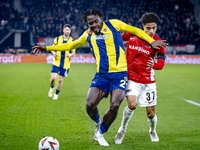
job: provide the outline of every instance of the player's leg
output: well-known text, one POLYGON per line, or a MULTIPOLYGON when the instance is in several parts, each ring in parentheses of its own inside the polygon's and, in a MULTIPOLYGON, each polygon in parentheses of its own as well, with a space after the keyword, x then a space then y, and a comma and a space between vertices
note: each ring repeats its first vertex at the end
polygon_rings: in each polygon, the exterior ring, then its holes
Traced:
POLYGON ((115 144, 121 144, 122 142, 127 129, 128 122, 129 122, 137 106, 137 96, 133 95, 129 95, 125 98, 127 98, 128 106, 126 106, 123 112, 123 115, 121 125, 116 136, 115 137, 115 144))
POLYGON ((152 142, 158 142, 159 140, 158 136, 156 132, 157 118, 156 114, 155 113, 155 106, 149 106, 151 107, 146 107, 146 109, 148 120, 149 128, 150 126, 149 132, 151 139, 152 142))
POLYGON ((128 123, 132 116, 137 106, 137 98, 142 88, 141 89, 141 84, 134 82, 130 80, 129 80, 127 85, 126 94, 126 95, 128 106, 126 106, 123 112, 123 116, 121 125, 116 136, 115 137, 115 143, 117 144, 121 144, 123 140, 124 136, 125 135, 128 123))
POLYGON ((53 92, 55 84, 55 81, 57 77, 57 73, 56 72, 52 72, 51 74, 50 83, 50 89, 48 95, 50 98, 53 96, 53 92))
POLYGON ((103 135, 98 133, 100 126, 100 125, 102 122, 101 118, 100 118, 97 106, 101 100, 106 94, 105 92, 104 92, 100 89, 96 87, 90 87, 89 92, 88 90, 86 105, 86 110, 91 119, 95 121, 95 133, 94 140, 98 141, 100 145, 106 146, 110 146, 109 145, 105 139, 104 139, 103 135))
POLYGON ((147 84, 146 87, 144 94, 143 93, 144 97, 143 96, 144 101, 143 102, 147 101, 146 102, 146 105, 145 103, 147 115, 149 127, 150 127, 149 133, 151 138, 151 141, 155 142, 159 141, 158 134, 157 136, 156 129, 157 121, 157 117, 155 113, 155 109, 157 102, 157 96, 156 83, 151 83, 153 84, 147 84))
POLYGON ((68 75, 69 69, 60 68, 59 66, 59 72, 60 72, 59 76, 58 81, 56 92, 54 95, 53 100, 57 100, 58 99, 58 95, 62 86, 64 77, 67 77, 68 75))
MULTIPOLYGON (((103 123, 104 123, 108 126, 110 126, 116 118, 117 116, 119 107, 124 97, 125 93, 126 92, 120 89, 116 89, 112 91, 111 90, 110 106, 110 107, 105 114, 103 118, 103 123)), ((104 127, 103 132, 107 132, 107 130, 109 129, 105 128, 104 127)), ((101 130, 101 127, 100 128, 101 130)))
POLYGON ((56 89, 56 93, 54 95, 53 100, 57 100, 58 99, 58 95, 63 84, 63 81, 64 77, 60 75, 59 74, 57 88, 56 89))
POLYGON ((123 99, 125 93, 126 92, 120 89, 116 89, 112 91, 111 92, 110 107, 105 114, 103 118, 103 122, 101 123, 100 128, 96 135, 98 142, 100 138, 101 139, 105 145, 103 146, 108 146, 108 144, 103 137, 103 134, 108 131, 108 130, 110 126, 116 118, 117 116, 119 107, 123 99))
POLYGON ((48 95, 50 97, 54 96, 53 95, 53 92, 55 84, 55 81, 57 77, 59 71, 59 67, 58 67, 54 65, 52 65, 51 72, 50 85, 50 89, 48 95))

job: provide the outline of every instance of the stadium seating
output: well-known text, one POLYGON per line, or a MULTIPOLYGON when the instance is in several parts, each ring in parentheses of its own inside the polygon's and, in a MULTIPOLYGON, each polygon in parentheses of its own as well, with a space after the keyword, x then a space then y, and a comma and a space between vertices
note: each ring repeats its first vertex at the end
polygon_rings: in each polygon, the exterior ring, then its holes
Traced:
POLYGON ((1 23, 1 29, 2 31, 6 20, 7 25, 12 22, 21 22, 21 27, 26 30, 28 25, 28 27, 33 36, 33 42, 36 43, 39 37, 55 37, 62 34, 62 29, 63 25, 67 23, 72 25, 72 32, 71 34, 75 39, 79 37, 87 28, 82 18, 84 12, 89 8, 96 7, 102 11, 104 15, 104 20, 113 19, 119 19, 127 23, 137 27, 142 28, 140 17, 146 12, 154 12, 158 14, 160 18, 160 22, 158 26, 157 34, 159 35, 161 39, 165 39, 171 46, 175 45, 184 44, 194 44, 197 48, 200 42, 199 27, 195 20, 194 5, 188 0, 165 0, 161 1, 153 0, 129 0, 121 2, 121 0, 112 0, 107 3, 106 0, 69 0, 71 1, 63 0, 31 0, 27 1, 25 0, 21 0, 21 4, 24 11, 21 12, 14 9, 14 5, 13 0, 3 0, 1 3, 0 8, 5 11, 1 11, 0 17, 1 23), (4 20, 4 23, 1 21, 4 20))

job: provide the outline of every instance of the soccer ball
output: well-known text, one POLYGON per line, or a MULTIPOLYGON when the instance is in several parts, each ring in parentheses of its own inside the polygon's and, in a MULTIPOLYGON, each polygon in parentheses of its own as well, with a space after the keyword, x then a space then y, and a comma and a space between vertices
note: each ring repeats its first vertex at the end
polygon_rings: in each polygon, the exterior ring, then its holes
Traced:
POLYGON ((39 143, 39 150, 59 150, 60 146, 59 147, 59 143, 55 138, 51 137, 45 137, 41 139, 39 143))

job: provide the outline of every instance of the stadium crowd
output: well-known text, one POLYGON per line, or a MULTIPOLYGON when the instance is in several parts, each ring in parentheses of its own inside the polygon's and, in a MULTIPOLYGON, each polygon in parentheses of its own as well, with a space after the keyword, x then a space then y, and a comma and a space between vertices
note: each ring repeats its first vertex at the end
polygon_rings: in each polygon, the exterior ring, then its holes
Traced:
POLYGON ((13 0, 2 0, 0 3, 0 19, 4 18, 4 22, 1 21, 1 26, 7 23, 5 18, 9 18, 8 21, 21 21, 26 29, 26 25, 28 25, 34 36, 37 41, 37 37, 55 37, 61 34, 63 25, 67 23, 72 25, 72 37, 77 38, 88 28, 85 24, 82 18, 83 14, 88 8, 92 7, 96 7, 102 11, 104 15, 104 20, 113 19, 118 19, 123 21, 131 25, 138 27, 142 29, 142 26, 140 22, 140 17, 146 12, 154 12, 159 15, 160 21, 157 32, 161 39, 165 39, 170 45, 183 44, 196 44, 200 43, 199 25, 196 23, 194 15, 194 5, 187 0, 164 0, 160 1, 154 0, 128 0, 121 2, 121 0, 113 0, 109 1, 109 3, 104 0, 69 0, 71 1, 63 0, 31 0, 27 1, 25 0, 21 0, 22 8, 23 6, 24 11, 20 12, 14 9, 13 0))

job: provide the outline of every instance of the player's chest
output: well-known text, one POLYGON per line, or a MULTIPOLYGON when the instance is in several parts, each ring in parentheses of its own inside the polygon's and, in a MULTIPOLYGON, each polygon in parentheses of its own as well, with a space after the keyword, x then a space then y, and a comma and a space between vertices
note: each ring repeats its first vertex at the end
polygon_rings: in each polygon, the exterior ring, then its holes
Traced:
POLYGON ((146 55, 150 56, 154 56, 156 52, 157 51, 153 49, 149 44, 145 42, 141 42, 129 41, 128 47, 127 47, 129 50, 130 51, 133 53, 138 54, 146 55))
POLYGON ((104 44, 102 43, 109 44, 114 44, 114 43, 117 39, 117 35, 121 33, 117 32, 113 32, 108 28, 103 28, 100 33, 101 34, 95 35, 97 34, 93 34, 91 37, 91 42, 94 43, 100 43, 104 44))

